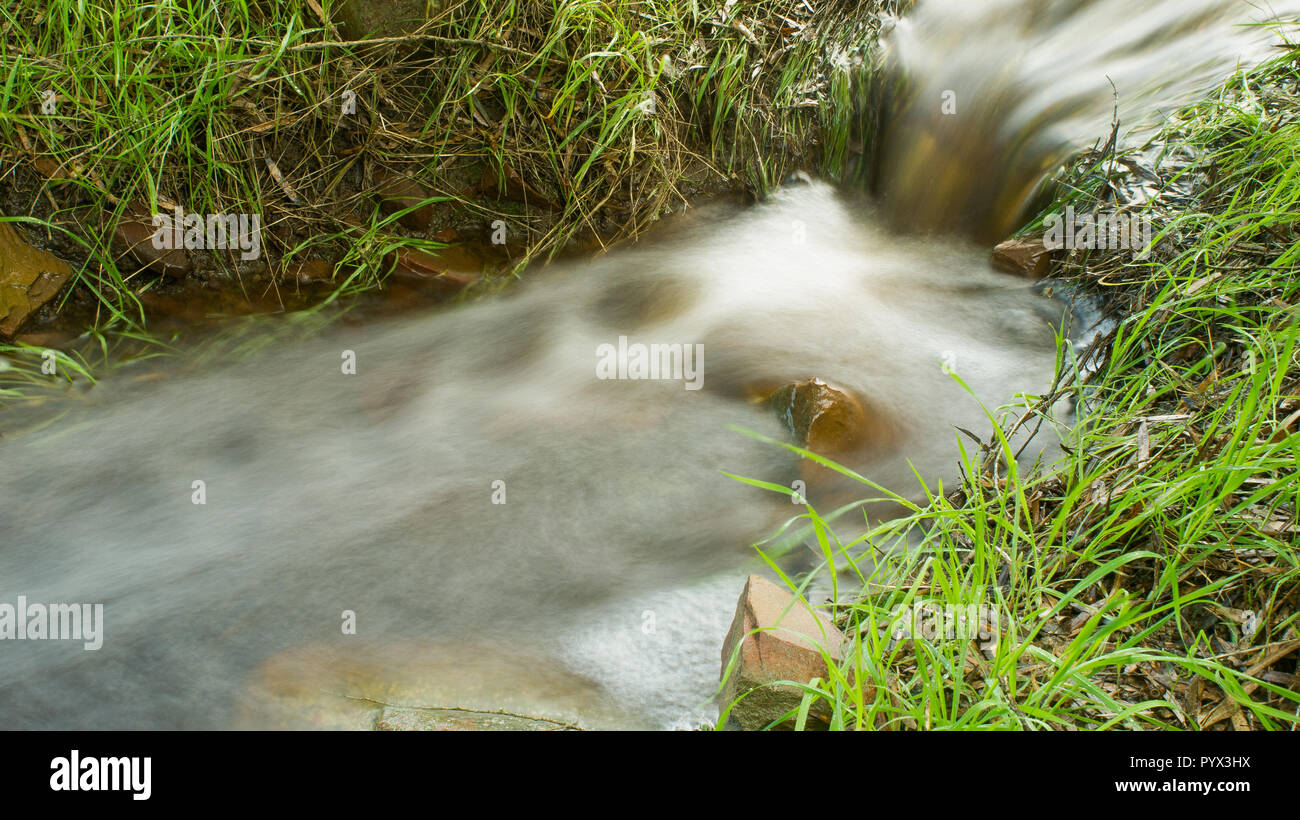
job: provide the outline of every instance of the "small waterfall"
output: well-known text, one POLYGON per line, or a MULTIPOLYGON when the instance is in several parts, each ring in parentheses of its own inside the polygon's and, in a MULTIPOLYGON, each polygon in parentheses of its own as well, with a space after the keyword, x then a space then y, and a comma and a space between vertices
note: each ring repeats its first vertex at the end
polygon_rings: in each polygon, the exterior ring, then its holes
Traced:
POLYGON ((1198 99, 1238 67, 1260 62, 1274 52, 1282 34, 1294 40, 1300 1, 1286 0, 1258 3, 1243 0, 919 0, 886 39, 886 61, 893 85, 882 117, 885 129, 877 158, 875 189, 895 226, 909 231, 964 233, 986 243, 998 242, 1022 224, 1044 178, 1073 151, 1109 137, 1117 113, 1120 139, 1159 122, 1161 116, 1198 99))

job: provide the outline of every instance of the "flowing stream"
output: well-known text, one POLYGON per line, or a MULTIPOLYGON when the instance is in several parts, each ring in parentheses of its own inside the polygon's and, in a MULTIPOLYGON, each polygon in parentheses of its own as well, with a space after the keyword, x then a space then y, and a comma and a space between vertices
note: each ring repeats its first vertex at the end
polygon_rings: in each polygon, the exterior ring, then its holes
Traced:
MULTIPOLYGON (((987 241, 1014 229, 1042 176, 1072 148, 1108 136, 1117 92, 1122 122, 1135 124, 1198 96, 1242 61, 1260 60, 1274 34, 1231 24, 1260 16, 1256 6, 1224 0, 1041 2, 922 0, 887 42, 900 87, 890 102, 875 203, 819 182, 789 185, 755 208, 702 207, 662 237, 582 265, 538 273, 509 295, 430 316, 331 332, 205 373, 141 387, 106 383, 97 406, 44 432, 0 441, 0 604, 103 604, 102 647, 87 651, 79 640, 0 641, 0 727, 370 727, 380 704, 502 709, 595 727, 688 727, 709 719, 722 639, 758 541, 802 509, 788 497, 735 481, 721 470, 790 487, 802 479, 819 510, 876 492, 814 472, 780 447, 736 431, 737 426, 785 442, 791 431, 758 396, 814 377, 839 388, 862 410, 841 441, 847 465, 902 497, 919 498, 918 473, 932 486, 957 475, 957 427, 988 430, 985 411, 1046 390, 1053 380, 1056 336, 1070 309, 989 266, 987 241), (636 344, 681 345, 683 372, 636 379, 636 344), (957 114, 941 111, 946 90, 956 91, 957 114)), ((1058 430, 1044 428, 1023 458, 1055 457, 1058 430)), ((866 507, 877 518, 895 509, 883 501, 866 507)))

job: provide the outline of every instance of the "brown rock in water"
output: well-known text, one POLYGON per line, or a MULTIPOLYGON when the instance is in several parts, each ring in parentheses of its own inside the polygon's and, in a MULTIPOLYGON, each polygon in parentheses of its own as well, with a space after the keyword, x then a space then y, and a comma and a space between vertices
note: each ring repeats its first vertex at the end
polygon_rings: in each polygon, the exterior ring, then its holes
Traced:
POLYGON ((800 445, 819 454, 831 456, 857 451, 880 436, 879 426, 863 405, 862 401, 848 391, 816 378, 783 386, 772 395, 770 401, 778 416, 794 434, 800 445))
POLYGON ((992 252, 992 265, 997 270, 1018 275, 1035 280, 1042 279, 1049 270, 1052 251, 1047 249, 1042 238, 1008 240, 997 245, 992 252))
POLYGON ((158 249, 153 246, 152 238, 156 230, 152 222, 152 217, 143 206, 135 205, 125 211, 115 230, 115 245, 119 261, 128 254, 141 265, 171 278, 184 278, 192 268, 191 261, 184 249, 158 249))
POLYGON ((9 223, 0 223, 0 339, 11 339, 30 316, 59 292, 73 272, 67 264, 50 253, 30 246, 9 223))
POLYGON ((568 723, 508 713, 454 709, 442 709, 402 708, 386 707, 375 721, 374 728, 379 731, 572 731, 580 729, 575 725, 568 723))
POLYGON ((405 248, 397 253, 393 266, 393 279, 417 284, 426 289, 430 287, 448 294, 455 293, 478 279, 478 272, 454 269, 444 260, 430 253, 413 248, 405 248))
POLYGON ((526 645, 401 642, 388 647, 353 646, 343 643, 320 643, 287 650, 268 658, 244 684, 231 729, 442 730, 557 729, 575 727, 586 729, 644 728, 597 683, 567 669, 560 660, 534 651, 526 645))
MULTIPOLYGON (((857 469, 866 457, 897 445, 901 435, 899 426, 887 412, 873 406, 854 392, 817 378, 788 384, 772 393, 767 401, 793 435, 795 444, 834 461, 850 469, 857 469)), ((801 471, 803 479, 814 489, 822 489, 828 482, 840 480, 839 474, 813 461, 804 461, 801 471)))
MULTIPOLYGON (((799 706, 803 691, 791 686, 770 686, 777 681, 808 682, 816 678, 826 680, 828 672, 822 649, 836 662, 840 660, 844 635, 823 615, 816 613, 786 590, 758 575, 750 575, 746 583, 722 651, 722 678, 724 682, 720 703, 724 708, 742 694, 750 693, 731 710, 728 718, 745 730, 761 730, 799 706), (738 648, 738 654, 729 676, 727 668, 738 648)), ((823 701, 815 701, 809 715, 826 721, 829 709, 823 701)))
POLYGON ((34 347, 54 349, 66 349, 77 339, 77 334, 67 331, 59 331, 44 331, 20 333, 13 338, 16 342, 34 347))
POLYGON ((279 271, 279 279, 286 283, 296 283, 300 285, 309 285, 322 282, 327 283, 333 281, 335 270, 334 264, 325 260, 312 259, 286 263, 279 271))

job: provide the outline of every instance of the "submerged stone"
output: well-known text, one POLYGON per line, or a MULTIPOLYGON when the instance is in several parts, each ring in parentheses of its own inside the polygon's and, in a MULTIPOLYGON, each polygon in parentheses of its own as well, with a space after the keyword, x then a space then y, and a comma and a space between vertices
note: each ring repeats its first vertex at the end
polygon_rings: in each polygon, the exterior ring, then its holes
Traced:
POLYGON ((479 271, 455 266, 448 259, 414 248, 404 248, 390 256, 387 264, 392 264, 392 277, 397 281, 403 281, 417 286, 422 290, 448 296, 458 292, 479 278, 479 271))
POLYGON ((559 659, 526 646, 479 643, 455 644, 412 641, 381 647, 343 643, 314 644, 286 650, 266 660, 246 682, 231 729, 420 730, 536 730, 642 728, 616 704, 598 683, 569 670, 559 659))
POLYGON ((374 728, 379 731, 578 731, 578 726, 568 723, 503 712, 459 709, 396 708, 387 706, 376 720, 374 728))

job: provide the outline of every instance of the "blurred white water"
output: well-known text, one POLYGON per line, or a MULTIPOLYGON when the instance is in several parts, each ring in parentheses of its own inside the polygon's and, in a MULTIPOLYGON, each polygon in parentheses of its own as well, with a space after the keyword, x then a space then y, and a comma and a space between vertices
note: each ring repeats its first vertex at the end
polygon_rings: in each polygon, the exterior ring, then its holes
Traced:
POLYGON ((1237 70, 1281 53, 1276 44, 1297 38, 1300 1, 1285 0, 919 0, 911 13, 900 21, 886 40, 888 63, 898 84, 882 143, 877 186, 883 204, 894 223, 914 230, 969 233, 991 243, 1003 238, 1024 222, 1026 208, 1043 177, 1075 149, 1108 139, 1117 115, 1120 141, 1137 139, 1135 132, 1159 124, 1164 116, 1198 99, 1237 70))
MULTIPOLYGON (((818 183, 786 188, 766 204, 738 211, 704 211, 675 235, 571 269, 538 274, 515 294, 428 317, 331 333, 306 343, 144 389, 105 384, 102 405, 45 433, 0 441, 0 600, 105 603, 105 648, 89 654, 57 642, 0 642, 0 724, 11 726, 225 726, 247 697, 243 682, 276 654, 312 646, 312 670, 363 656, 382 667, 394 647, 488 641, 528 655, 528 675, 573 654, 659 726, 680 723, 632 680, 663 680, 665 704, 702 703, 698 670, 719 663, 717 621, 729 617, 734 592, 671 596, 658 618, 675 640, 639 631, 643 597, 734 571, 737 591, 753 543, 802 510, 790 498, 736 482, 721 470, 789 487, 804 474, 794 455, 731 430, 732 424, 779 440, 791 437, 771 408, 749 400, 748 392, 817 377, 860 397, 881 432, 851 465, 874 481, 913 499, 921 495, 913 468, 933 484, 956 473, 955 429, 986 426, 985 411, 1050 384, 1060 305, 991 270, 978 246, 897 239, 881 228, 869 209, 818 183), (598 349, 622 336, 648 343, 703 345, 703 390, 690 390, 680 381, 597 379, 598 349), (593 658, 591 634, 611 635, 611 652, 603 665, 593 658), (684 626, 706 603, 722 614, 700 620, 695 643, 684 626), (358 635, 340 635, 342 611, 357 613, 358 635), (357 375, 341 374, 341 351, 356 354, 357 375), (206 504, 191 504, 195 480, 206 482, 206 504), (971 396, 944 371, 947 364, 976 392, 971 396), (503 482, 505 504, 493 504, 496 481, 503 482)), ((808 491, 822 508, 878 493, 864 485, 823 482, 808 491)))
MULTIPOLYGON (((107 384, 102 407, 46 432, 0 442, 0 601, 104 603, 105 647, 97 653, 60 641, 0 641, 0 728, 57 727, 122 728, 367 725, 355 712, 356 697, 409 705, 512 704, 602 726, 687 727, 706 717, 723 635, 756 541, 801 509, 787 497, 734 482, 721 469, 791 487, 802 466, 782 449, 733 432, 733 424, 782 440, 790 433, 750 392, 818 377, 860 397, 880 431, 848 466, 910 499, 957 475, 957 427, 987 430, 986 411, 1048 389, 1064 306, 989 268, 986 247, 957 238, 899 237, 873 208, 818 184, 785 188, 765 204, 737 212, 705 210, 675 235, 583 265, 536 275, 514 294, 427 317, 346 331, 137 392, 107 384), (623 336, 645 343, 704 345, 702 391, 678 383, 597 379, 597 350, 623 336), (341 352, 356 353, 356 376, 340 373, 341 352), (340 634, 343 612, 357 614, 357 635, 340 634), (206 481, 207 504, 191 504, 193 481, 206 481), (504 482, 505 504, 493 503, 496 481, 504 482)), ((909 78, 884 146, 884 209, 915 227, 980 233, 1009 226, 1041 173, 1069 147, 1108 134, 1114 80, 1124 121, 1134 124, 1191 97, 1244 58, 1258 59, 1267 32, 1231 28, 1240 4, 1194 0, 1143 3, 923 0, 889 45, 909 78), (942 91, 956 90, 957 116, 940 113, 942 91)), ((874 494, 860 485, 818 487, 812 501, 874 494)), ((1046 429, 1039 444, 1050 458, 1055 432, 1046 429)))

